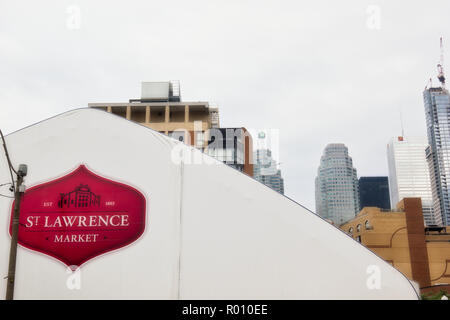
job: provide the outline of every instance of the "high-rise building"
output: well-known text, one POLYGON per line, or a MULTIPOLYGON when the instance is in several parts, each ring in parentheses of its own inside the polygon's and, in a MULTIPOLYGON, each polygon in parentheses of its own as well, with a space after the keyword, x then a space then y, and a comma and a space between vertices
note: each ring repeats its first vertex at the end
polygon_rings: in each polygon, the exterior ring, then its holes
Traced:
POLYGON ((421 198, 425 225, 429 226, 443 224, 440 215, 436 215, 433 207, 432 191, 425 149, 429 146, 425 137, 399 137, 391 139, 387 146, 387 152, 389 176, 389 187, 391 208, 395 210, 394 206, 404 198, 415 197, 421 198))
POLYGON ((440 216, 444 225, 450 225, 450 197, 449 193, 450 173, 450 98, 449 93, 444 86, 436 88, 431 87, 426 89, 423 94, 426 118, 428 141, 429 146, 426 150, 426 156, 428 163, 431 181, 433 205, 436 216, 440 216))
POLYGON ((207 145, 204 149, 205 153, 246 174, 253 175, 253 164, 250 158, 253 149, 251 136, 245 128, 218 128, 212 127, 208 133, 208 141, 207 145))
POLYGON ((383 209, 390 209, 390 199, 389 190, 388 177, 384 176, 377 176, 375 177, 360 177, 359 180, 360 204, 360 209, 367 207, 377 207, 383 209))
POLYGON ((272 154, 271 150, 267 149, 258 149, 254 154, 254 178, 278 192, 284 195, 284 181, 281 175, 281 171, 282 170, 278 169, 277 162, 272 158, 272 154))
POLYGON ((208 153, 222 161, 227 153, 225 163, 251 176, 253 175, 252 152, 253 152, 251 134, 244 128, 219 128, 219 108, 210 106, 208 102, 187 102, 181 100, 181 93, 179 81, 171 81, 169 82, 142 82, 141 99, 131 99, 127 102, 117 103, 88 103, 89 107, 103 110, 136 122, 191 145, 203 151, 207 151, 213 136, 215 139, 208 153), (233 148, 225 139, 234 139, 233 148), (228 136, 218 134, 226 131, 230 132, 228 136))
POLYGON ((359 186, 356 169, 353 167, 352 158, 349 156, 347 147, 343 144, 328 144, 325 149, 321 158, 315 183, 316 213, 324 218, 333 221, 337 226, 349 220, 354 218, 359 211, 359 186))

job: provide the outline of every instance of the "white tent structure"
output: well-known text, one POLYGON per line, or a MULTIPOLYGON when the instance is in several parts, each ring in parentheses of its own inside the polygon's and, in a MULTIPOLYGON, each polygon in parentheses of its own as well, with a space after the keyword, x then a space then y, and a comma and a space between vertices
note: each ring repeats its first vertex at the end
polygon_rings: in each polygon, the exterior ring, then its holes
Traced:
MULTIPOLYGON (((99 255, 85 263, 72 274, 62 262, 46 254, 19 245, 18 249, 15 294, 15 299, 417 299, 418 295, 411 282, 389 264, 336 228, 305 208, 253 179, 190 147, 143 126, 103 111, 92 109, 77 109, 54 117, 7 135, 6 140, 12 162, 16 168, 20 162, 29 165, 25 183, 28 189, 71 172, 82 164, 101 176, 130 185, 142 192, 146 199, 145 230, 137 240, 124 247, 99 255), (78 286, 69 286, 76 273, 78 286)), ((10 240, 9 229, 13 199, 0 197, 0 276, 7 276, 10 240)), ((0 184, 11 180, 6 160, 2 150, 0 156, 0 184)), ((6 280, 0 282, 0 294, 5 296, 6 280)), ((83 244, 67 243, 67 250, 83 244)), ((0 193, 8 194, 8 188, 1 188, 0 193)))

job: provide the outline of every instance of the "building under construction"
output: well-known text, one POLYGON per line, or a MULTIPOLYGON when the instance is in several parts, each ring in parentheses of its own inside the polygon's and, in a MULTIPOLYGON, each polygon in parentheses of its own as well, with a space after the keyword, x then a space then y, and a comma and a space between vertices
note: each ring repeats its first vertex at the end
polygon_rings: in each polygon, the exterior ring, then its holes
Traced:
POLYGON ((429 146, 426 149, 426 156, 429 168, 432 192, 434 213, 438 218, 438 225, 450 225, 450 128, 450 96, 445 83, 443 56, 443 44, 440 38, 441 54, 440 62, 437 66, 438 70, 438 79, 440 82, 440 87, 432 87, 430 82, 430 86, 425 88, 423 95, 426 119, 428 142, 429 146))

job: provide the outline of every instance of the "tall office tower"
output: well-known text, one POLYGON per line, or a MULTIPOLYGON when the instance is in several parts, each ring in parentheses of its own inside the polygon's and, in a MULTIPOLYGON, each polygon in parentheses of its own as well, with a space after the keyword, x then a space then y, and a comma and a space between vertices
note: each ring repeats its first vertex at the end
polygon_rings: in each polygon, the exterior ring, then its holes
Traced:
POLYGON ((359 180, 360 202, 360 209, 367 207, 377 207, 383 209, 391 209, 390 200, 388 178, 387 176, 377 176, 373 177, 360 177, 359 180))
POLYGON ((427 226, 434 225, 442 225, 442 218, 434 210, 430 177, 425 150, 429 146, 425 137, 402 137, 392 138, 387 147, 387 152, 389 176, 389 188, 390 194, 391 206, 394 210, 397 205, 403 198, 416 197, 420 197, 422 201, 422 205, 424 221, 427 226))
POLYGON ((284 195, 284 181, 281 176, 281 172, 277 165, 276 161, 272 158, 272 154, 271 150, 267 149, 258 149, 254 154, 254 178, 278 192, 284 195))
POLYGON ((328 144, 325 149, 321 158, 315 183, 316 213, 326 219, 332 220, 337 226, 355 217, 359 210, 359 186, 356 169, 353 166, 352 159, 348 154, 348 148, 343 144, 328 144))
POLYGON ((426 150, 426 154, 431 180, 432 193, 434 210, 436 215, 441 216, 443 225, 450 225, 450 209, 449 188, 447 180, 450 180, 450 98, 449 94, 444 85, 442 87, 432 88, 434 87, 426 88, 423 94, 426 118, 428 141, 429 146, 426 150))

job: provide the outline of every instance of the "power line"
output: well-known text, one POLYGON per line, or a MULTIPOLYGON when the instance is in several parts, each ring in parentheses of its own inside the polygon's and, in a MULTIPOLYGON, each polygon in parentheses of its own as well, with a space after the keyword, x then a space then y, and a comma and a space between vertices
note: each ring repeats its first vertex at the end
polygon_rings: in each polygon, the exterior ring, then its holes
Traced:
POLYGON ((11 182, 6 183, 0 184, 0 187, 3 186, 7 185, 11 185, 11 182))
POLYGON ((9 168, 12 184, 13 190, 15 189, 15 185, 13 175, 12 171, 13 172, 17 174, 15 175, 18 175, 17 171, 14 168, 11 163, 11 162, 4 137, 4 136, 1 130, 0 131, 0 135, 2 139, 3 145, 9 168))
MULTIPOLYGON (((27 167, 24 163, 19 165, 18 171, 16 171, 12 165, 8 152, 5 140, 3 134, 0 129, 0 134, 3 144, 4 151, 6 156, 11 177, 12 186, 14 193, 15 203, 12 217, 11 234, 11 240, 7 281, 6 296, 6 300, 13 300, 14 295, 14 291, 16 271, 17 251, 20 220, 20 209, 21 201, 24 191, 24 187, 22 191, 22 185, 24 178, 27 174, 27 167), (13 171, 17 177, 17 183, 14 182, 13 171)), ((0 196, 11 198, 4 195, 0 196)))

